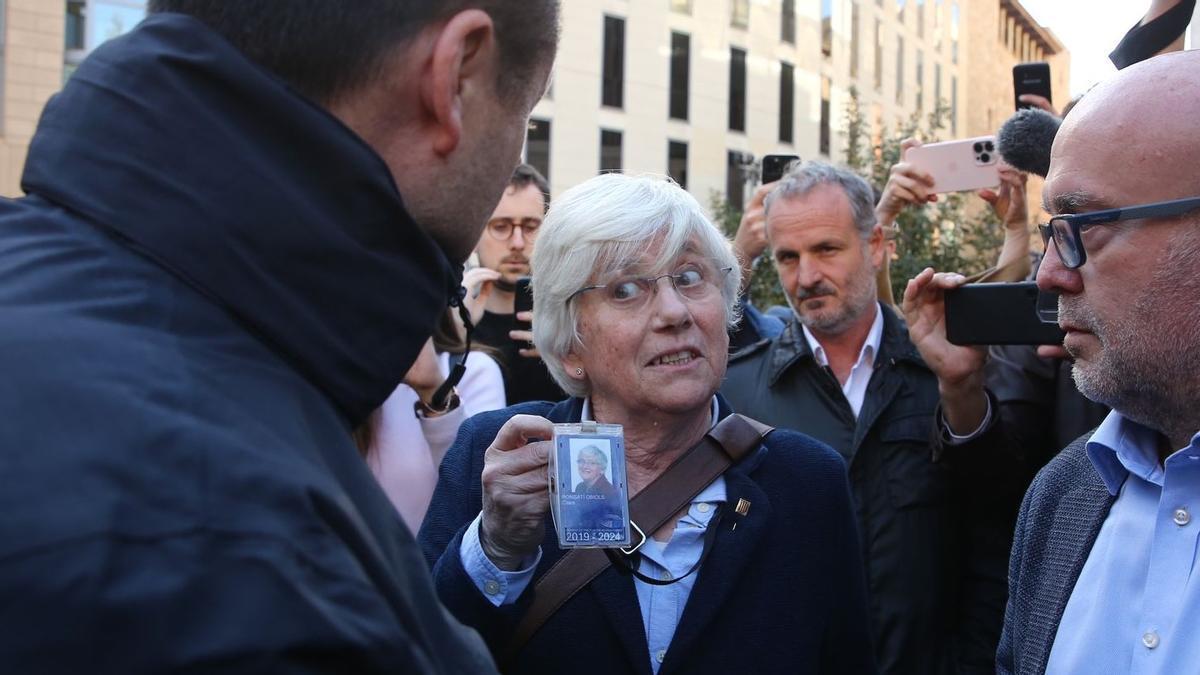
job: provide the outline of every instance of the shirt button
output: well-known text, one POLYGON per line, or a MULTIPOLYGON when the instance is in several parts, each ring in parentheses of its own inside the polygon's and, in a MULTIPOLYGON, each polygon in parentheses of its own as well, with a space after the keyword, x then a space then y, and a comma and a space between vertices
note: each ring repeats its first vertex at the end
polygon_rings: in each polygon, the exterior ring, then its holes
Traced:
POLYGON ((656 661, 661 664, 665 658, 666 650, 659 650, 655 655, 656 661))
POLYGON ((1159 645, 1160 639, 1156 632, 1151 631, 1146 633, 1142 637, 1142 642, 1145 647, 1149 649, 1154 649, 1159 645))
POLYGON ((711 507, 708 503, 701 503, 697 505, 697 510, 701 513, 708 513, 711 507))
POLYGON ((496 595, 500 593, 501 587, 499 583, 495 580, 488 579, 484 584, 484 592, 488 595, 496 595))
POLYGON ((1181 507, 1175 510, 1173 518, 1175 524, 1182 527, 1187 525, 1190 521, 1190 515, 1186 508, 1181 507))

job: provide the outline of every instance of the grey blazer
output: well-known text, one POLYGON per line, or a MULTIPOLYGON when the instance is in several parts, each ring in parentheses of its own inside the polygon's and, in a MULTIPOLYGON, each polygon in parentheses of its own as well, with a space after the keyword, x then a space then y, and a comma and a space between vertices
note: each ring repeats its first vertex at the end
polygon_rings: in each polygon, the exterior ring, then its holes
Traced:
POLYGON ((1019 513, 1009 571, 1009 595, 997 658, 997 675, 1030 675, 1044 673, 1063 612, 1084 564, 1114 500, 1086 454, 1085 444, 1092 431, 1072 443, 1040 471, 1026 494, 1019 513))

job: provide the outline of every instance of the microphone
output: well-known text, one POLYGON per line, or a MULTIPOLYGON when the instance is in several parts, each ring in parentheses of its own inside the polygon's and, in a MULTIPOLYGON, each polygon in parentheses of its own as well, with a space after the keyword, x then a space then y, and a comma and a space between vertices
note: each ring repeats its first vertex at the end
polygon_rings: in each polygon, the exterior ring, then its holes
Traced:
POLYGON ((1003 124, 997 134, 997 150, 1006 163, 1021 171, 1044 177, 1048 174, 1052 144, 1062 120, 1040 109, 1031 108, 1020 110, 1003 124))

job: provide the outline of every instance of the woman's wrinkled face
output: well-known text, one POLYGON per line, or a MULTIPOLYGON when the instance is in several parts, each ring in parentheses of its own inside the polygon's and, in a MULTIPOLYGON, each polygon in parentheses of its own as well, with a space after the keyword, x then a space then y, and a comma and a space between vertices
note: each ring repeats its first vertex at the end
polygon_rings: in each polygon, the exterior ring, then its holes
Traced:
POLYGON ((575 368, 582 368, 591 385, 592 399, 609 408, 619 407, 634 414, 661 412, 677 414, 708 407, 725 374, 728 348, 725 302, 720 288, 728 272, 718 269, 713 261, 688 250, 664 270, 657 255, 660 246, 648 245, 646 253, 635 265, 593 283, 608 286, 578 294, 580 346, 579 342, 564 361, 570 376, 576 376, 575 368), (674 275, 674 279, 665 276, 647 284, 641 280, 663 274, 674 275))

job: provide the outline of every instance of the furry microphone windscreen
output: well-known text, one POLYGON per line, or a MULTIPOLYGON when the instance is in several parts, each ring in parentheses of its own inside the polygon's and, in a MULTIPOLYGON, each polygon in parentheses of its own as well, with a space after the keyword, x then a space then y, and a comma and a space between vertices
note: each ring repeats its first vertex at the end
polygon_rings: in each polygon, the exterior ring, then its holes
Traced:
POLYGON ((1002 125, 997 135, 998 150, 1004 161, 1019 170, 1045 177, 1049 169, 1051 149, 1056 134, 1061 124, 1061 119, 1039 109, 1030 108, 1020 110, 1002 125))

